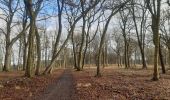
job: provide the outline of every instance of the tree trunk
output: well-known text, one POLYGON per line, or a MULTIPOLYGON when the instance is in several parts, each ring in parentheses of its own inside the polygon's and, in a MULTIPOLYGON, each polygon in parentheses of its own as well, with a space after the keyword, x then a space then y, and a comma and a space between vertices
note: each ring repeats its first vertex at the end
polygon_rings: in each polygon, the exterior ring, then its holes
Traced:
POLYGON ((6 49, 5 57, 4 64, 3 71, 7 71, 5 72, 9 71, 9 67, 11 67, 11 55, 12 47, 8 45, 7 44, 6 49))
POLYGON ((74 61, 74 69, 75 69, 79 68, 77 66, 77 56, 76 49, 74 41, 74 28, 71 33, 71 37, 73 49, 73 53, 74 61))
POLYGON ((161 45, 159 45, 159 53, 160 61, 162 69, 162 73, 165 74, 166 72, 164 62, 162 52, 161 45))
POLYGON ((127 63, 127 68, 130 68, 130 61, 129 48, 129 42, 127 45, 127 57, 126 55, 127 63))
MULTIPOLYGON (((26 42, 26 39, 24 39, 24 43, 23 56, 23 71, 25 71, 27 63, 27 50, 28 46, 26 42)), ((25 37, 24 36, 24 38, 25 38, 25 37)))
POLYGON ((97 59, 97 71, 96 76, 99 77, 101 76, 100 68, 101 64, 101 60, 102 52, 105 40, 106 33, 108 28, 108 26, 111 20, 113 15, 117 13, 115 12, 116 13, 112 13, 115 11, 112 11, 110 16, 109 16, 104 28, 101 38, 100 44, 99 47, 99 51, 97 59))
POLYGON ((32 17, 30 21, 30 27, 28 39, 28 55, 26 68, 25 72, 25 76, 28 77, 32 77, 33 75, 32 70, 33 72, 34 60, 34 45, 35 31, 35 19, 33 13, 32 16, 30 17, 32 17))
POLYGON ((28 48, 28 56, 26 68, 25 72, 25 76, 28 77, 32 77, 33 76, 32 73, 32 69, 33 71, 32 67, 34 66, 34 59, 33 61, 34 55, 34 27, 33 29, 34 26, 35 25, 31 26, 28 40, 29 47, 28 48))
POLYGON ((152 16, 152 25, 153 37, 153 41, 155 46, 154 57, 154 67, 153 80, 158 80, 159 78, 159 70, 158 66, 159 52, 159 24, 157 18, 158 17, 152 16))
POLYGON ((116 59, 117 57, 116 61, 119 68, 120 66, 120 57, 118 53, 116 59))
POLYGON ((143 67, 141 68, 146 69, 147 69, 147 67, 145 57, 144 51, 141 47, 140 51, 141 50, 142 62, 143 67))
POLYGON ((20 70, 21 62, 20 63, 21 58, 20 60, 21 56, 21 54, 22 50, 21 52, 22 46, 22 39, 20 37, 19 44, 19 48, 18 59, 17 70, 20 70))
POLYGON ((168 65, 170 68, 170 48, 168 48, 168 65))
MULTIPOLYGON (((159 45, 159 36, 157 36, 159 35, 155 36, 155 45, 154 58, 154 67, 153 80, 158 80, 159 78, 159 74, 158 61, 159 45)), ((155 35, 156 35, 156 34, 155 33, 155 35)))
POLYGON ((126 37, 124 37, 125 46, 123 47, 125 47, 124 52, 124 60, 125 68, 128 68, 127 59, 127 44, 126 37))
POLYGON ((142 61, 142 63, 143 67, 141 68, 146 69, 147 67, 145 59, 144 47, 144 43, 141 42, 143 41, 142 38, 144 39, 144 35, 143 37, 142 34, 144 34, 144 32, 142 32, 143 25, 145 21, 144 20, 145 17, 144 16, 146 12, 141 13, 143 14, 141 23, 140 24, 141 28, 140 26, 141 30, 140 28, 140 33, 141 35, 139 35, 139 32, 136 20, 135 12, 134 3, 132 0, 132 9, 133 13, 132 11, 133 17, 133 19, 134 23, 137 36, 138 44, 140 50, 142 61))
POLYGON ((41 45, 40 41, 41 43, 40 38, 37 27, 35 27, 36 43, 37 45, 37 54, 38 58, 37 59, 37 63, 35 73, 35 75, 39 75, 40 73, 41 59, 41 45))
POLYGON ((82 9, 83 13, 82 11, 83 15, 83 24, 82 29, 81 42, 79 52, 78 63, 78 67, 77 71, 80 71, 82 69, 84 57, 83 58, 84 54, 83 56, 84 52, 83 54, 83 49, 85 41, 85 35, 86 21, 84 11, 84 3, 85 2, 81 1, 81 5, 82 9))

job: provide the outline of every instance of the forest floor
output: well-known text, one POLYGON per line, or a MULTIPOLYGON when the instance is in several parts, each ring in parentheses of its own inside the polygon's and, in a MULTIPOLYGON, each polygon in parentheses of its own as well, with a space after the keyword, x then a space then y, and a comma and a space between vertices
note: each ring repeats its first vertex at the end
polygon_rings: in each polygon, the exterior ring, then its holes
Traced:
POLYGON ((86 68, 82 71, 78 72, 73 70, 68 69, 64 70, 63 69, 55 70, 52 75, 36 77, 30 79, 22 77, 23 72, 15 73, 17 72, 9 72, 8 77, 7 75, 5 79, 1 77, 6 73, 0 73, 0 100, 145 100, 158 99, 170 100, 170 70, 165 75, 161 74, 161 77, 159 81, 151 81, 153 71, 151 69, 143 70, 139 69, 135 69, 113 68, 109 67, 101 69, 102 77, 94 77, 96 72, 96 68, 86 68))
POLYGON ((166 75, 161 74, 161 77, 159 81, 151 81, 153 72, 151 69, 146 70, 140 69, 135 69, 113 68, 109 68, 101 69, 103 77, 94 77, 96 71, 95 67, 90 69, 86 69, 85 71, 77 72, 73 71, 73 76, 75 81, 76 91, 75 95, 78 99, 79 100, 151 100, 155 99, 160 100, 170 100, 170 72, 168 71, 166 75))
POLYGON ((57 81, 55 80, 59 80, 58 79, 62 74, 64 70, 62 69, 56 69, 58 70, 54 70, 52 75, 42 76, 41 76, 30 78, 23 77, 24 73, 25 72, 20 71, 6 72, 0 72, 0 100, 32 100, 32 97, 38 96, 42 94, 46 89, 46 88, 57 81))

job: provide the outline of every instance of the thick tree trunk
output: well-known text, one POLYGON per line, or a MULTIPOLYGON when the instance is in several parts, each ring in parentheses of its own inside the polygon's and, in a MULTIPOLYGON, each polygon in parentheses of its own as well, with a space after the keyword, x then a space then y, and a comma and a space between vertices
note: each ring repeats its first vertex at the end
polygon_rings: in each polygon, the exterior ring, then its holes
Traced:
POLYGON ((141 51, 142 63, 143 67, 141 68, 146 69, 147 69, 147 67, 145 57, 144 50, 142 49, 140 49, 141 51))
POLYGON ((147 0, 146 3, 147 3, 147 7, 150 12, 152 16, 152 26, 151 26, 153 34, 153 42, 155 47, 154 56, 154 68, 153 79, 154 81, 159 80, 159 70, 158 66, 159 52, 159 46, 160 42, 159 38, 160 40, 159 36, 160 20, 161 4, 161 0, 155 0, 151 2, 149 1, 151 0, 147 0), (151 6, 152 4, 156 6, 153 6, 153 10, 151 6))
POLYGON ((28 49, 28 56, 26 68, 25 72, 25 76, 28 77, 32 77, 33 76, 32 71, 33 71, 32 67, 34 66, 34 59, 33 61, 34 55, 34 27, 33 29, 34 25, 32 25, 30 29, 28 41, 29 46, 28 49))
POLYGON ((40 38, 37 27, 35 27, 36 43, 37 45, 37 57, 38 55, 37 59, 37 63, 35 73, 35 75, 39 75, 40 73, 41 59, 41 45, 40 41, 41 43, 40 38))
POLYGON ((11 55, 12 47, 8 45, 7 44, 6 49, 5 57, 4 64, 3 71, 9 71, 9 67, 11 67, 11 55))
MULTIPOLYGON (((33 73, 34 60, 34 45, 35 31, 35 18, 34 14, 32 14, 31 17, 30 23, 30 27, 28 39, 28 55, 26 68, 25 72, 25 76, 28 77, 32 77, 33 75, 32 71, 33 73)), ((31 2, 30 4, 32 4, 31 2)), ((34 12, 30 12, 32 13, 34 12)))
POLYGON ((152 25, 153 37, 153 41, 155 46, 154 57, 154 67, 153 80, 158 80, 159 78, 159 70, 158 66, 159 52, 159 43, 160 45, 159 38, 159 24, 157 18, 154 16, 152 16, 152 25))
MULTIPOLYGON (((159 56, 158 58, 159 54, 158 56, 159 50, 159 36, 158 35, 156 36, 155 37, 156 42, 155 40, 155 45, 154 58, 154 67, 153 80, 158 80, 159 78, 159 71, 158 64, 158 60, 159 56), (158 37, 158 38, 157 39, 157 37, 158 37)), ((155 35, 156 35, 156 34, 155 33, 155 35)))

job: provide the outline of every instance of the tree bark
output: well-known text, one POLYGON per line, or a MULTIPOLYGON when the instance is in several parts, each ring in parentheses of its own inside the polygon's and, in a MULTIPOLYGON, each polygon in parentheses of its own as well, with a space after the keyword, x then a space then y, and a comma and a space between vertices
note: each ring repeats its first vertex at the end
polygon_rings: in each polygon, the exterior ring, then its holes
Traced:
POLYGON ((31 20, 30 24, 31 22, 30 26, 31 24, 30 28, 28 40, 28 55, 26 68, 25 72, 25 76, 28 77, 32 77, 33 75, 32 70, 33 72, 33 68, 32 68, 34 65, 34 59, 33 61, 34 55, 34 42, 35 34, 35 30, 34 25, 35 27, 35 21, 33 20, 31 20))
POLYGON ((158 80, 159 78, 159 71, 158 64, 159 54, 158 56, 159 52, 159 23, 156 16, 152 16, 152 25, 153 37, 153 41, 155 46, 154 55, 154 67, 153 80, 158 80))
POLYGON ((8 45, 6 45, 6 50, 4 64, 3 71, 7 71, 5 72, 9 71, 9 67, 11 67, 11 55, 12 47, 8 45))
POLYGON ((41 59, 41 43, 40 38, 37 27, 35 27, 36 43, 37 47, 37 57, 38 55, 37 59, 37 63, 35 73, 35 75, 39 75, 40 73, 41 59))
POLYGON ((161 44, 159 47, 159 55, 161 66, 163 75, 164 74, 166 73, 164 62, 162 53, 161 44))

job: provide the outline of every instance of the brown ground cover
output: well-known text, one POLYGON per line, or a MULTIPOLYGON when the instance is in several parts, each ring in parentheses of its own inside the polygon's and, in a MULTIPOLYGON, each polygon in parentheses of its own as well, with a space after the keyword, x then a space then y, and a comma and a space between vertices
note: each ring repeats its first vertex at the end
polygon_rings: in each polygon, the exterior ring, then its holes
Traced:
POLYGON ((102 77, 94 77, 96 70, 93 66, 93 68, 86 68, 82 71, 78 72, 73 70, 65 70, 61 69, 55 70, 53 74, 48 76, 43 76, 31 78, 26 78, 22 77, 23 72, 17 73, 19 72, 8 72, 12 74, 1 74, 0 75, 1 80, 0 83, 0 100, 40 100, 40 98, 44 100, 150 100, 154 99, 161 100, 170 100, 170 70, 165 75, 161 74, 161 77, 159 81, 151 81, 153 71, 150 69, 146 70, 134 69, 114 68, 108 67, 102 70, 102 77), (6 79, 1 77, 5 75, 6 79))
POLYGON ((102 74, 103 76, 99 78, 98 77, 94 77, 95 73, 95 68, 90 68, 92 69, 85 69, 84 71, 80 72, 73 71, 73 75, 75 82, 76 92, 73 97, 77 97, 78 100, 145 100, 158 99, 158 100, 162 99, 169 100, 170 98, 170 71, 169 73, 168 71, 166 75, 161 75, 161 79, 158 81, 153 81, 151 80, 152 76, 152 70, 129 69, 125 69, 121 68, 122 69, 114 68, 115 69, 111 68, 102 69, 102 74))
POLYGON ((63 70, 61 69, 56 69, 58 70, 54 70, 53 74, 51 75, 35 77, 31 78, 27 78, 23 77, 23 72, 16 72, 0 73, 0 80, 1 78, 0 85, 0 100, 26 100, 36 95, 36 96, 41 94, 46 88, 48 86, 54 83, 60 76, 63 72, 63 70))

